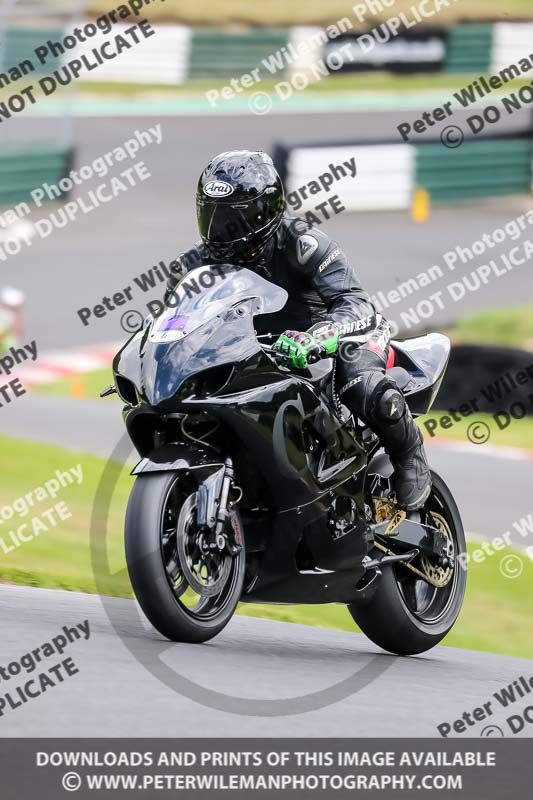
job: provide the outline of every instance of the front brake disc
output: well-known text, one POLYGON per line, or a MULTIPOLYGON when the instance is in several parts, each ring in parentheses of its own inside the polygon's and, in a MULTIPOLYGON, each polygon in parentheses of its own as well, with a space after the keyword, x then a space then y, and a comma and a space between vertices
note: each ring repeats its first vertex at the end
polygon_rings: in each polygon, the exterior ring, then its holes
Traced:
POLYGON ((193 494, 184 502, 179 515, 177 525, 177 549, 181 568, 185 579, 191 588, 200 595, 204 597, 211 597, 221 593, 230 574, 232 558, 228 553, 217 550, 209 550, 203 533, 196 528, 197 495, 193 494))

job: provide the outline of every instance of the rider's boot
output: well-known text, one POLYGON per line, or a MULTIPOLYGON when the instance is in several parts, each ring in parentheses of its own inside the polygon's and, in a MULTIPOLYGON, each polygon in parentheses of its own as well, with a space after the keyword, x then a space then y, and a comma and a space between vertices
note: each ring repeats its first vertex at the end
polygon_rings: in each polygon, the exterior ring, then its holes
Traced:
POLYGON ((395 486, 398 505, 406 511, 413 511, 421 508, 427 500, 431 491, 431 474, 425 451, 422 434, 415 423, 407 406, 402 418, 392 425, 386 426, 380 432, 382 442, 391 459, 395 474, 395 486))

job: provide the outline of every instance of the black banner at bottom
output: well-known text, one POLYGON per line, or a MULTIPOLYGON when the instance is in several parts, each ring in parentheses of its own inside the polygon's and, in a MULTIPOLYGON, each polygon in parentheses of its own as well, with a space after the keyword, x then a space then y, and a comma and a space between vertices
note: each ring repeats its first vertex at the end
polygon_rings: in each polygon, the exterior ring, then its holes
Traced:
POLYGON ((270 793, 278 797, 342 798, 365 797, 394 798, 466 798, 470 800, 529 796, 533 782, 533 762, 531 758, 531 740, 472 739, 460 741, 432 739, 207 739, 4 739, 0 741, 0 783, 2 800, 24 800, 34 796, 42 800, 55 800, 73 795, 79 798, 117 797, 252 798, 270 793))

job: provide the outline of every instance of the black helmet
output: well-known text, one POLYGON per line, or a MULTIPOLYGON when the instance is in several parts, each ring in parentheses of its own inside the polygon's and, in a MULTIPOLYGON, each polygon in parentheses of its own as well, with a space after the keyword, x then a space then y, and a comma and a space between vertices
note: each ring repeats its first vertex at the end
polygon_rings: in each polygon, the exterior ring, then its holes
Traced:
POLYGON ((204 243, 214 258, 231 260, 235 263, 252 263, 262 256, 281 223, 285 207, 285 197, 282 183, 270 157, 265 152, 243 151, 222 152, 210 162, 201 175, 197 188, 196 205, 199 232, 204 243))

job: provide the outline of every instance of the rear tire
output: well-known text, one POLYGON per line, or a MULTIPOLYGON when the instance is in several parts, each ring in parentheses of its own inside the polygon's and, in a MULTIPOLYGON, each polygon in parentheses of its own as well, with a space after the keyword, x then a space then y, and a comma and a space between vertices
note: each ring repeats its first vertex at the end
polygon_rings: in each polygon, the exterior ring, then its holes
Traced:
POLYGON ((438 514, 445 522, 452 536, 455 551, 453 575, 447 587, 434 589, 407 571, 405 567, 398 564, 385 565, 382 569, 383 576, 374 595, 367 604, 353 604, 348 606, 350 613, 363 632, 378 646, 396 655, 413 655, 425 652, 439 643, 449 632, 455 623, 462 606, 466 585, 466 568, 458 563, 457 556, 466 552, 466 542, 460 515, 453 496, 443 480, 436 473, 432 473, 433 487, 425 508, 438 514), (427 609, 418 613, 414 607, 417 603, 417 594, 425 593, 427 609), (414 576, 410 586, 409 575, 414 576), (431 600, 432 588, 435 599, 431 600))
MULTIPOLYGON (((193 643, 205 642, 217 635, 229 622, 239 601, 243 586, 245 561, 244 548, 232 559, 228 569, 220 570, 223 584, 216 596, 207 586, 205 596, 196 588, 192 589, 186 579, 187 572, 180 563, 177 542, 180 530, 185 535, 187 523, 191 525, 194 519, 184 520, 182 515, 194 514, 197 485, 188 474, 162 473, 138 475, 132 490, 127 509, 125 527, 126 558, 130 579, 138 602, 152 625, 164 636, 173 641, 193 643)), ((242 537, 237 510, 231 510, 231 523, 242 537)))

